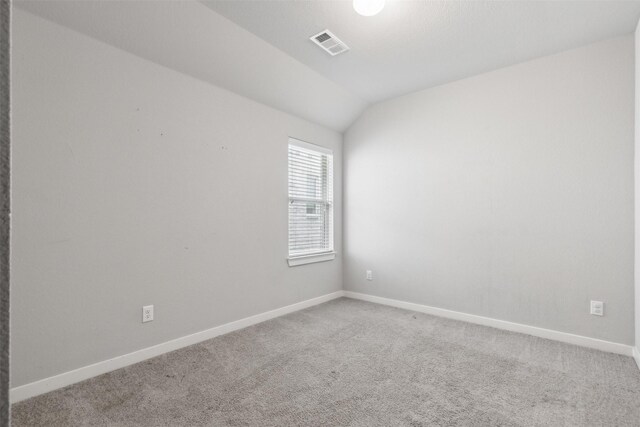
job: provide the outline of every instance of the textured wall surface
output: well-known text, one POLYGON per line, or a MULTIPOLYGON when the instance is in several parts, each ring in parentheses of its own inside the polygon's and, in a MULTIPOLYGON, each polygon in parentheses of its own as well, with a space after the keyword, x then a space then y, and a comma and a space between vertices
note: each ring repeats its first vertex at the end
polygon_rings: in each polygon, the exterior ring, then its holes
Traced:
POLYGON ((345 135, 345 287, 350 290, 627 344, 633 344, 633 221, 634 44, 632 36, 608 40, 387 101, 371 107, 345 135), (589 315, 589 300, 605 301, 605 317, 589 315), (366 269, 373 269, 374 281, 365 280, 366 269))
POLYGON ((640 23, 635 33, 635 58, 636 62, 635 73, 635 345, 637 353, 640 355, 640 23))
POLYGON ((335 165, 336 251, 341 254, 341 135, 337 133, 150 62, 16 8, 13 21, 13 97, 12 314, 12 386, 18 386, 233 321, 340 290, 342 286, 341 255, 332 261, 291 268, 287 267, 288 242, 287 149, 289 136, 333 148, 335 165), (155 304, 155 321, 141 324, 141 306, 155 304))
POLYGON ((1 0, 0 5, 0 426, 8 425, 9 420, 9 405, 8 401, 9 377, 9 243, 10 215, 10 134, 9 119, 10 101, 9 76, 10 2, 6 0, 1 0))

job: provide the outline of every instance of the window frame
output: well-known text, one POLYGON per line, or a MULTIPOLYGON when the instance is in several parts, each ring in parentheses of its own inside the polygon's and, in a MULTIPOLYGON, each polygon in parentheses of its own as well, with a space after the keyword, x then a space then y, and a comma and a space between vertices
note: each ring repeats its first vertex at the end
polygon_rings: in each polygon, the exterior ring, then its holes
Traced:
MULTIPOLYGON (((327 206, 330 237, 329 235, 330 249, 297 255, 291 255, 291 249, 289 241, 289 235, 290 229, 289 225, 291 221, 289 207, 294 201, 304 201, 301 198, 291 197, 289 189, 289 146, 293 146, 331 157, 332 166, 331 171, 331 180, 327 179, 327 187, 331 183, 331 195, 335 194, 333 158, 334 157, 333 150, 322 146, 306 142, 293 137, 289 137, 287 147, 287 231, 288 235, 287 242, 287 262, 290 267, 313 263, 329 261, 335 259, 336 254, 335 249, 335 228, 334 224, 335 214, 335 204, 333 197, 323 201, 327 206)), ((329 188, 322 188, 322 192, 328 192, 329 188)))

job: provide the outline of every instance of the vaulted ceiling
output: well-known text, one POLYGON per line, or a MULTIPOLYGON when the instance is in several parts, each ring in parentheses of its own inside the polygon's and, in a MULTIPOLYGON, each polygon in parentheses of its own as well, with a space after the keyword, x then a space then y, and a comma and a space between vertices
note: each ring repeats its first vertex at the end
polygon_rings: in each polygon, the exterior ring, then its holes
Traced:
POLYGON ((371 103, 597 41, 630 33, 634 30, 640 16, 640 1, 412 1, 390 0, 380 14, 372 17, 359 16, 353 9, 351 1, 300 0, 294 1, 205 0, 201 1, 117 1, 95 0, 51 1, 17 0, 16 6, 152 61, 341 132, 371 103), (335 57, 329 56, 310 41, 309 37, 328 28, 352 49, 335 57))
POLYGON ((385 8, 377 16, 363 17, 354 12, 351 1, 227 1, 205 0, 204 4, 367 101, 374 102, 590 43, 633 32, 640 16, 640 1, 401 1, 387 0, 385 8), (333 58, 313 45, 308 38, 327 28, 352 49, 347 53, 333 58))
POLYGON ((368 104, 346 89, 198 2, 188 1, 131 0, 127 1, 99 0, 43 0, 18 0, 13 3, 18 7, 136 55, 286 112, 342 132, 368 104))

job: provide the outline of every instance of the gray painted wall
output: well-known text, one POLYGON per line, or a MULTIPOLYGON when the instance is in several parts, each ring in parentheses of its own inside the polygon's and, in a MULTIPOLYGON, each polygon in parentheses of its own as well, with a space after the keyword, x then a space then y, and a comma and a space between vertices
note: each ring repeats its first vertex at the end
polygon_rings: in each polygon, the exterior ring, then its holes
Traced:
POLYGON ((9 235, 10 227, 10 92, 9 80, 10 70, 10 18, 11 8, 9 0, 0 0, 0 7, 0 426, 8 425, 10 417, 9 392, 9 319, 10 287, 9 279, 10 255, 9 235))
POLYGON ((640 22, 635 32, 635 135, 635 346, 640 355, 640 22))
POLYGON ((367 110, 345 135, 345 255, 345 289, 627 344, 633 343, 634 205, 633 183, 634 121, 634 38, 629 36, 586 46, 380 103, 367 110), (605 301, 605 317, 589 315, 590 299, 605 301), (365 269, 373 269, 374 281, 365 281, 365 269))
POLYGON ((13 202, 12 386, 17 386, 286 305, 342 289, 342 260, 291 268, 287 267, 287 144, 289 135, 334 149, 336 205, 336 250, 341 254, 341 135, 139 58, 20 10, 14 11, 13 107, 14 111, 13 202), (141 306, 155 304, 155 322, 141 324, 141 306))

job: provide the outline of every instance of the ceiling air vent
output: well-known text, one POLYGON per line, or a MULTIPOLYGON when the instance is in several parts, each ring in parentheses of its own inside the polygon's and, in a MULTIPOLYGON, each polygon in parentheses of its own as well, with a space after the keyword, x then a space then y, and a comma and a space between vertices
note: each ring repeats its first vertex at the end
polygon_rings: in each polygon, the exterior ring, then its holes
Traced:
POLYGON ((341 53, 345 52, 350 49, 346 44, 339 39, 328 30, 325 30, 309 38, 333 57, 341 53))

